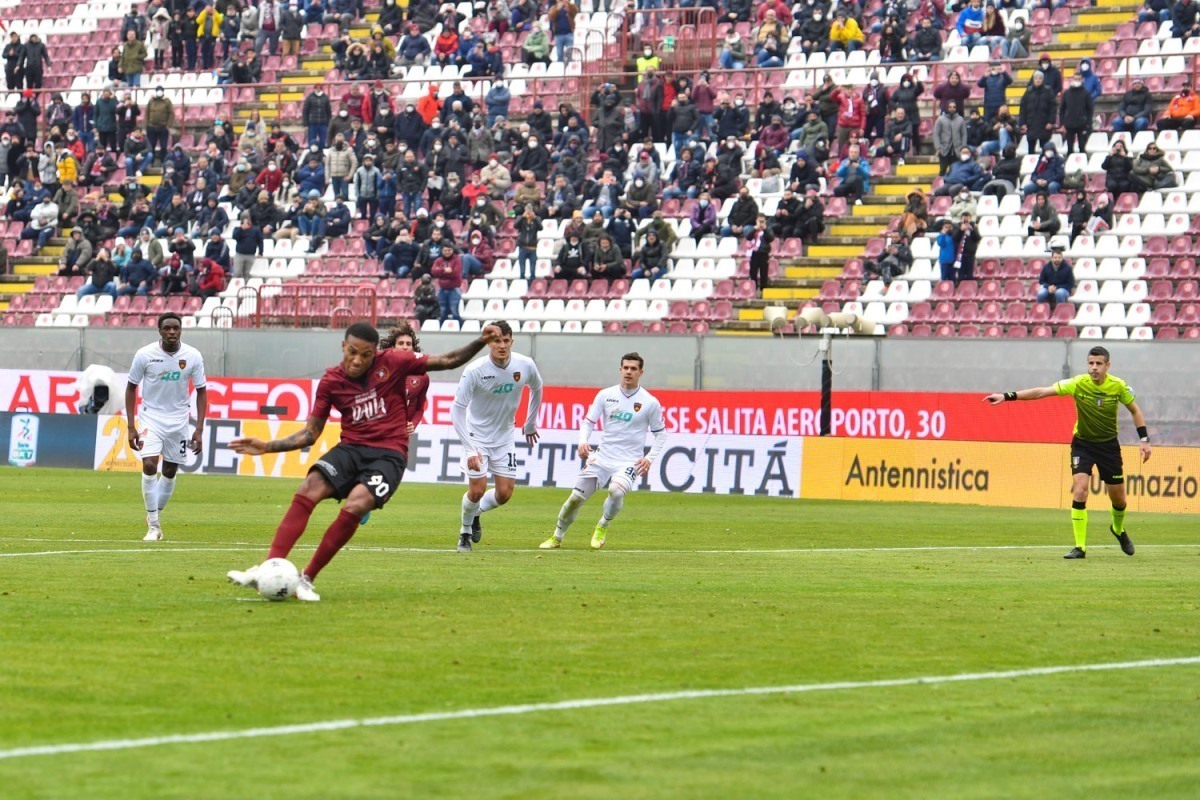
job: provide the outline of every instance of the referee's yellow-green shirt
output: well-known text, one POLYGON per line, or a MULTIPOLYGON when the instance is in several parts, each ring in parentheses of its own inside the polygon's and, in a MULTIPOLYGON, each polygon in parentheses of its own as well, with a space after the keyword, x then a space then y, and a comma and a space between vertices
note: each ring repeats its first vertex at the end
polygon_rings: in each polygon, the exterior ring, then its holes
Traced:
POLYGON ((1109 373, 1102 383, 1096 384, 1087 373, 1056 382, 1054 389, 1059 396, 1069 395, 1074 398, 1078 417, 1073 432, 1075 437, 1085 441, 1098 442, 1108 441, 1118 437, 1118 403, 1127 406, 1135 402, 1135 394, 1127 382, 1109 373))

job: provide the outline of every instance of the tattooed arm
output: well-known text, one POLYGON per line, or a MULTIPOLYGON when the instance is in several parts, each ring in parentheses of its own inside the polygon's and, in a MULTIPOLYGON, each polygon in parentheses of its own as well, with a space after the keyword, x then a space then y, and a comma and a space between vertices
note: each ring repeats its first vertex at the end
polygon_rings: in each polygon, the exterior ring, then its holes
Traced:
POLYGON ((493 325, 488 325, 483 328, 479 338, 464 346, 455 350, 440 354, 427 356, 426 371, 450 370, 461 366, 467 363, 484 348, 487 343, 499 338, 501 334, 499 328, 493 325))
POLYGON ((326 421, 323 417, 309 417, 304 428, 284 438, 275 440, 265 441, 255 437, 245 437, 232 440, 229 445, 230 449, 239 454, 256 456, 266 453, 281 452, 301 449, 312 446, 322 434, 326 421))

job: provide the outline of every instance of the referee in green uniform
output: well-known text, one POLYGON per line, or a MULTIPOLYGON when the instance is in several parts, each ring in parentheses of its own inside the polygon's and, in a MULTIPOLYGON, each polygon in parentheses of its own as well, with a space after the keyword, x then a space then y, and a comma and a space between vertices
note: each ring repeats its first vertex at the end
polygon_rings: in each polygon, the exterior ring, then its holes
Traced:
POLYGON ((1075 546, 1064 558, 1081 559, 1086 557, 1087 511, 1088 486, 1093 468, 1097 469, 1100 478, 1107 488, 1112 506, 1110 531, 1118 540, 1124 553, 1132 556, 1136 550, 1124 527, 1126 500, 1121 452, 1118 437, 1118 404, 1125 406, 1131 414, 1138 433, 1142 463, 1149 459, 1151 451, 1146 423, 1132 389, 1127 382, 1109 373, 1110 355, 1105 347, 1096 346, 1089 351, 1087 361, 1088 372, 1049 386, 988 395, 985 400, 993 405, 1015 400, 1036 400, 1054 396, 1071 395, 1075 400, 1077 415, 1071 446, 1071 461, 1073 477, 1073 499, 1071 517, 1075 546))

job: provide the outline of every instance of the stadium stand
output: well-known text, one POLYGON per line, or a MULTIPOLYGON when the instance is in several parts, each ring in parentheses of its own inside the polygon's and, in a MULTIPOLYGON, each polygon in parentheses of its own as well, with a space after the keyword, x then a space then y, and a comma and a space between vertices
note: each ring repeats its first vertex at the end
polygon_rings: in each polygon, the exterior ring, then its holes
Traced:
POLYGON ((0 283, 0 325, 145 326, 165 309, 184 314, 188 327, 333 326, 363 317, 379 324, 415 317, 425 329, 470 331, 497 316, 536 332, 767 333, 762 309, 770 305, 854 311, 881 324, 888 336, 1200 338, 1196 261, 1200 253, 1200 132, 1191 128, 1189 82, 1197 71, 1200 36, 1122 0, 1027 8, 870 1, 866 6, 770 3, 640 10, 620 1, 386 5, 366 10, 352 2, 195 6, 152 3, 0 0, 8 33, 2 155, 6 187, 0 237, 8 272, 0 283), (1037 301, 1051 247, 1061 249, 1072 274, 1066 302, 1037 301), (135 248, 154 268, 143 273, 126 252, 135 248))

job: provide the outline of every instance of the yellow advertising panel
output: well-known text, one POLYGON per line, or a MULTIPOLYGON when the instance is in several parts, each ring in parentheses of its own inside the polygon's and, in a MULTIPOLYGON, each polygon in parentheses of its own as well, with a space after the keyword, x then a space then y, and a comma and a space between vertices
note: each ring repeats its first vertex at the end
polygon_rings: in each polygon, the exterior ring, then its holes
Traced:
MULTIPOLYGON (((1071 499, 1068 445, 1056 444, 1004 443, 826 438, 808 438, 804 440, 801 479, 801 498, 946 503, 1045 508, 1069 508, 1071 499)), ((1158 447, 1147 464, 1141 464, 1137 447, 1125 447, 1123 451, 1129 510, 1174 513, 1200 513, 1200 448, 1158 447)), ((1094 476, 1090 488, 1093 497, 1103 494, 1105 489, 1094 476)))
MULTIPOLYGON (((303 478, 311 466, 340 441, 340 423, 327 423, 319 439, 307 450, 295 450, 241 458, 238 463, 238 474, 250 476, 303 478)), ((256 437, 266 441, 284 438, 304 429, 304 423, 285 421, 246 420, 241 422, 240 437, 256 437)))

